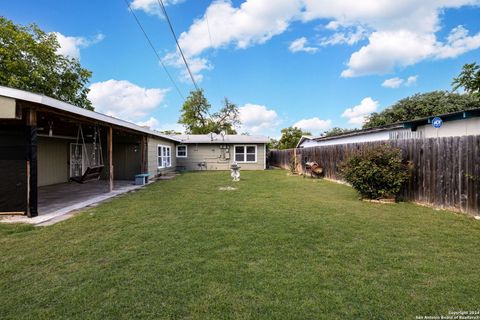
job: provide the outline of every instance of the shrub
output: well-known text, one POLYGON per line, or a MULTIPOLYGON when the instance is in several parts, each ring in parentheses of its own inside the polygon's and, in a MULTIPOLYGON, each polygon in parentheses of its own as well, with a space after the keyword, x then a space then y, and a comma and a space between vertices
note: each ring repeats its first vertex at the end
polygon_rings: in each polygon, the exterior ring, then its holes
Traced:
POLYGON ((407 167, 402 160, 401 150, 387 145, 381 145, 376 147, 360 150, 351 156, 341 164, 341 171, 344 179, 354 187, 358 191, 362 198, 373 199, 386 198, 396 196, 399 192, 403 184, 408 179, 408 171, 407 167))

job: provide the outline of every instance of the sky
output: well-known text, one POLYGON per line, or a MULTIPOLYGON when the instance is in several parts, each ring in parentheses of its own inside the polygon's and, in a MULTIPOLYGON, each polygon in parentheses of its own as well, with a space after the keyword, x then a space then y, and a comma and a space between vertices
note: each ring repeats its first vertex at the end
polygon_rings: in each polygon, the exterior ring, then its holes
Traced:
MULTIPOLYGON (((401 99, 414 94, 436 90, 451 90, 451 82, 465 63, 480 62, 480 0, 278 0, 210 1, 188 0, 163 0, 182 49, 198 86, 202 88, 214 111, 220 108, 225 97, 239 107, 242 125, 237 132, 279 138, 281 128, 296 126, 317 135, 333 127, 353 128, 360 127, 369 113, 381 111, 401 99)), ((70 0, 2 0, 0 4, 0 14, 18 24, 36 23, 43 31, 55 33, 61 46, 58 53, 78 58, 83 66, 92 71, 89 98, 97 111, 159 130, 183 130, 178 121, 182 104, 194 86, 181 59, 157 0, 70 0), (132 8, 148 35, 161 61, 156 56, 127 6, 132 8), (173 83, 163 68, 162 63, 173 78, 173 83)))

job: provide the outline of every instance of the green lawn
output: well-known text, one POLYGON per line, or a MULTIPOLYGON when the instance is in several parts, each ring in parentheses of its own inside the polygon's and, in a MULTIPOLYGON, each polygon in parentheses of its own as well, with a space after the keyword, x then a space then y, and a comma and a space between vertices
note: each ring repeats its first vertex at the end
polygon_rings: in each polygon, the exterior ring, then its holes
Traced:
POLYGON ((0 225, 0 319, 159 319, 168 318, 183 319, 413 319, 420 315, 446 315, 450 311, 480 310, 480 222, 466 216, 405 203, 384 205, 361 202, 351 188, 330 182, 289 176, 282 170, 242 173, 242 182, 232 183, 227 172, 186 173, 173 180, 159 182, 140 191, 98 206, 54 226, 40 228, 0 225), (227 186, 238 187, 231 192, 218 189, 227 186))

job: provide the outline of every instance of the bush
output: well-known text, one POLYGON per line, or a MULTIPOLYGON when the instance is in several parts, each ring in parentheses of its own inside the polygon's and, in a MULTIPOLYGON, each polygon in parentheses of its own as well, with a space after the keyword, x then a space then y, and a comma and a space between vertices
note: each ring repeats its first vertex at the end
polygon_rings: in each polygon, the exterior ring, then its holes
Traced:
POLYGON ((356 152, 341 164, 341 169, 344 179, 354 187, 360 194, 362 198, 373 199, 387 198, 395 196, 398 194, 403 184, 408 178, 408 171, 407 167, 402 160, 401 150, 387 145, 383 145, 372 148, 369 148, 356 152))

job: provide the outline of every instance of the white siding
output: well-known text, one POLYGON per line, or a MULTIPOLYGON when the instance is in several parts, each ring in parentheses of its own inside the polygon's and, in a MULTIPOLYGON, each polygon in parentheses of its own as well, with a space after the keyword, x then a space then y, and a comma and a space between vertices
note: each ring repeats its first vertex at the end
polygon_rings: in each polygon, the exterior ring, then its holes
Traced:
POLYGON ((460 120, 448 121, 444 122, 442 126, 438 129, 435 128, 430 124, 419 127, 417 130, 420 130, 424 132, 424 138, 445 137, 453 136, 476 135, 480 135, 480 118, 471 118, 469 119, 464 119, 460 120))
POLYGON ((301 145, 301 147, 307 147, 324 146, 342 144, 357 143, 377 141, 389 140, 390 132, 393 132, 389 130, 390 131, 375 132, 356 135, 336 138, 320 141, 309 140, 305 140, 301 145))

